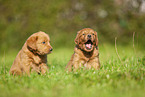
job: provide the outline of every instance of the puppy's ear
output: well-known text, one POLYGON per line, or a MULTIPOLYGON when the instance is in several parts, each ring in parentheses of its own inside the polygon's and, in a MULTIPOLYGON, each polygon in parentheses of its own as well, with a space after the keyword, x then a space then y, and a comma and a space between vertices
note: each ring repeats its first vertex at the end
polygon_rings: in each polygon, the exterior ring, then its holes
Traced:
POLYGON ((28 46, 33 49, 36 50, 36 41, 38 40, 38 36, 34 34, 30 36, 27 40, 27 46, 28 46))
POLYGON ((98 37, 97 32, 95 32, 96 34, 95 45, 98 46, 98 37))
POLYGON ((79 36, 80 30, 79 32, 78 30, 77 35, 75 39, 75 44, 79 44, 80 40, 79 42, 79 36))

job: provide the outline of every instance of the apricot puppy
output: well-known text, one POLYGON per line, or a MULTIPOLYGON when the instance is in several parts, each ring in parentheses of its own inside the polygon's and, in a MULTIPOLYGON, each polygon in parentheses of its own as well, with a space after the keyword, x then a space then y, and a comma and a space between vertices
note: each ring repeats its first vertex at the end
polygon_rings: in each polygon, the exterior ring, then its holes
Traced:
POLYGON ((26 41, 24 44, 24 45, 20 51, 19 52, 15 59, 9 72, 10 74, 15 75, 27 74, 28 75, 32 72, 42 73, 43 74, 47 72, 48 70, 48 66, 46 65, 47 61, 47 54, 51 53, 52 51, 52 46, 50 44, 50 40, 49 36, 45 33, 41 31, 36 33, 35 33, 30 36, 26 41))
POLYGON ((66 67, 69 70, 67 71, 72 71, 72 66, 73 68, 74 72, 75 71, 81 67, 83 67, 87 69, 92 69, 92 68, 96 70, 98 70, 100 67, 99 56, 98 45, 98 41, 97 32, 96 32, 92 29, 88 28, 84 28, 86 29, 83 29, 79 31, 78 32, 76 37, 75 40, 76 45, 74 49, 74 53, 71 58, 66 67))

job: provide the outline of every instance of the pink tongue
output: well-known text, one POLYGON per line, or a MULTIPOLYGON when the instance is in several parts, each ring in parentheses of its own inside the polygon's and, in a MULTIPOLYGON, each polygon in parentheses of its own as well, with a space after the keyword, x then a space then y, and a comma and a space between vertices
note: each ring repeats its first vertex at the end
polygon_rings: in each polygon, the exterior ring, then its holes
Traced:
POLYGON ((91 44, 86 44, 86 47, 89 49, 91 49, 91 44))

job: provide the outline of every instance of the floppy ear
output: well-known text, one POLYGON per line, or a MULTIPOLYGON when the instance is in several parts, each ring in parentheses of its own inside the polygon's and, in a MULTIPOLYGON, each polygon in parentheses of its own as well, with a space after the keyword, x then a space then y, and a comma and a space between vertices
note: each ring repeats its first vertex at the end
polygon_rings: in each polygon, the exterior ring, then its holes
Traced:
POLYGON ((98 46, 98 37, 97 32, 95 32, 96 34, 95 45, 98 46))
POLYGON ((75 44, 79 44, 80 40, 79 42, 79 36, 80 30, 79 32, 78 30, 77 35, 75 39, 75 44))
POLYGON ((34 35, 31 35, 27 40, 27 46, 28 46, 33 49, 36 50, 36 41, 38 40, 38 36, 34 35))

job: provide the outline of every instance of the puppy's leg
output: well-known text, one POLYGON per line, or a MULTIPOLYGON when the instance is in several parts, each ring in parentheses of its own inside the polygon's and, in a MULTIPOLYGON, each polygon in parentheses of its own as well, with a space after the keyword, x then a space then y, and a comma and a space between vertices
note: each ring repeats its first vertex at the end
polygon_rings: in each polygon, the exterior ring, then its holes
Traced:
POLYGON ((30 67, 30 72, 33 73, 34 73, 34 72, 39 74, 40 73, 40 69, 39 64, 36 64, 32 63, 30 67))
POLYGON ((42 74, 46 74, 44 73, 48 72, 48 67, 45 63, 41 63, 40 66, 40 70, 42 74))
POLYGON ((74 66, 73 70, 74 68, 74 71, 78 71, 77 70, 82 68, 85 62, 84 60, 79 60, 75 61, 73 66, 74 66))
POLYGON ((94 68, 95 70, 99 70, 100 66, 99 58, 96 57, 96 58, 92 60, 87 64, 90 64, 91 68, 94 68))
POLYGON ((33 62, 34 60, 35 64, 39 64, 41 61, 40 57, 38 56, 33 56, 33 62))
POLYGON ((9 74, 11 75, 12 73, 13 77, 15 75, 21 75, 22 74, 21 69, 16 68, 12 68, 14 69, 10 70, 9 74))
POLYGON ((74 62, 73 69, 74 73, 75 72, 77 71, 79 67, 78 62, 74 62))
POLYGON ((84 66, 85 68, 83 69, 91 69, 91 64, 90 63, 86 63, 84 66))
POLYGON ((30 64, 25 64, 27 65, 22 65, 23 67, 22 71, 29 76, 30 74, 30 64))
POLYGON ((95 70, 99 70, 100 66, 100 64, 96 62, 94 62, 93 61, 92 66, 95 70))

